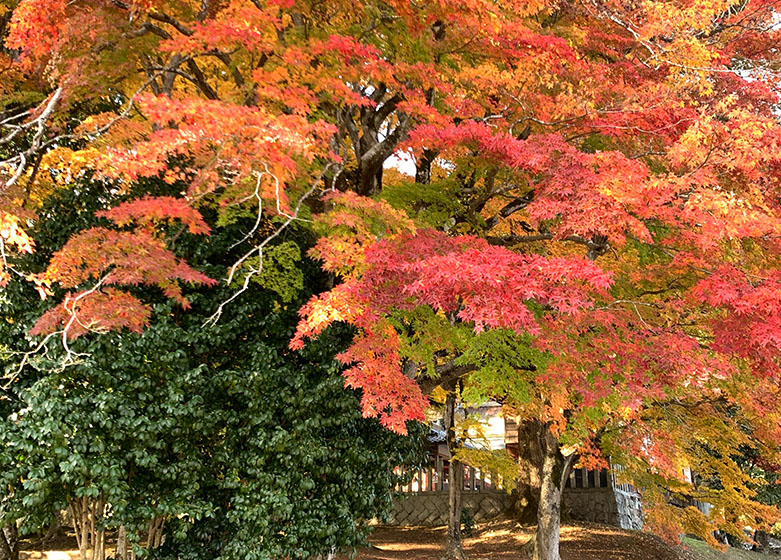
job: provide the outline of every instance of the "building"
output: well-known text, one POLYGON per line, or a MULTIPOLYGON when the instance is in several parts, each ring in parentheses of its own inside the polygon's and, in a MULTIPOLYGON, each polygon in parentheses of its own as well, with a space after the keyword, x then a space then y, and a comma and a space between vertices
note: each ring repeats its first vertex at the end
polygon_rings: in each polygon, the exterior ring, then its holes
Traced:
MULTIPOLYGON (((562 513, 565 518, 615 525, 625 529, 642 529, 642 513, 639 493, 630 484, 618 484, 615 474, 605 469, 598 471, 583 469, 573 469, 567 482, 562 502, 562 513)), ((446 524, 448 516, 448 476, 450 456, 446 441, 446 433, 439 423, 433 423, 428 437, 430 443, 429 466, 413 472, 411 482, 397 489, 404 496, 397 500, 390 523, 400 525, 423 525, 434 526, 446 524)), ((475 521, 487 520, 509 511, 513 506, 512 483, 509 488, 497 474, 465 466, 462 483, 462 506, 475 521)), ((494 449, 507 449, 517 455, 517 424, 501 415, 501 404, 488 402, 475 409, 461 412, 462 419, 466 413, 478 415, 482 419, 483 429, 479 442, 466 440, 463 445, 494 449)))

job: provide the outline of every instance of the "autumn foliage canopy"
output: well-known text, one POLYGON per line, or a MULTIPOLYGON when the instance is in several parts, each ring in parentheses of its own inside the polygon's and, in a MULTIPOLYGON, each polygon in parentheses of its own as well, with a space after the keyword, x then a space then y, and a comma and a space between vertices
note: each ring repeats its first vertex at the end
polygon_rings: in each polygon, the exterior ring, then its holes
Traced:
MULTIPOLYGON (((13 0, 0 3, 5 47, 0 53, 0 216, 3 282, 22 277, 53 302, 30 334, 68 339, 118 329, 143 330, 151 311, 133 287, 150 286, 187 308, 187 285, 229 282, 237 289, 262 273, 267 245, 293 223, 308 223, 320 238, 311 253, 334 278, 334 288, 308 302, 290 347, 297 350, 336 321, 356 327, 353 343, 341 356, 347 386, 362 389, 362 410, 400 433, 410 419, 422 419, 430 390, 443 380, 463 376, 480 396, 503 397, 509 410, 539 418, 588 465, 604 461, 599 449, 614 444, 632 452, 648 475, 677 481, 682 462, 705 473, 729 438, 759 447, 769 464, 777 463, 781 433, 781 128, 778 122, 779 14, 768 0, 568 1, 440 0, 429 1, 189 0, 13 0), (35 250, 25 232, 43 198, 84 176, 110 183, 128 201, 100 213, 106 224, 77 233, 40 271, 18 269, 15 257, 35 250), (185 229, 209 242, 203 212, 216 212, 223 226, 250 215, 256 224, 239 243, 245 254, 212 279, 175 256, 175 240, 185 229), (178 197, 129 194, 149 178, 187 185, 178 197), (713 436, 714 454, 693 437, 692 424, 713 436)), ((708 521, 687 513, 690 527, 738 527, 728 503, 756 519, 771 519, 775 512, 753 504, 738 491, 758 482, 725 472, 712 473, 731 493, 708 521)), ((663 515, 649 520, 665 528, 682 521, 663 515)), ((215 322, 231 302, 215 301, 215 322)))

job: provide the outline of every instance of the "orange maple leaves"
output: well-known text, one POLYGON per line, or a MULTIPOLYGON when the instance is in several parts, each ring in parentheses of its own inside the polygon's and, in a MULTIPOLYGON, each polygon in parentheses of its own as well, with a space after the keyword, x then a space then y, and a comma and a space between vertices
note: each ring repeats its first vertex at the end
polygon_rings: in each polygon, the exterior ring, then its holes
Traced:
POLYGON ((10 49, 18 49, 24 53, 26 67, 29 66, 49 55, 53 52, 63 28, 66 8, 66 0, 22 0, 14 11, 12 16, 10 30, 5 42, 10 49))
POLYGON ((62 329, 69 338, 75 338, 91 331, 103 332, 125 328, 138 332, 147 324, 152 310, 137 297, 116 288, 134 286, 157 286, 167 296, 186 308, 190 305, 182 293, 180 282, 211 285, 216 282, 194 269, 175 256, 153 226, 177 219, 194 234, 205 234, 209 230, 199 213, 181 200, 170 197, 146 198, 126 203, 98 214, 113 221, 119 226, 135 223, 135 227, 127 232, 98 227, 93 227, 72 237, 62 249, 53 256, 42 279, 50 285, 55 283, 67 290, 77 290, 68 293, 62 303, 46 312, 31 330, 31 334, 47 334, 62 329))

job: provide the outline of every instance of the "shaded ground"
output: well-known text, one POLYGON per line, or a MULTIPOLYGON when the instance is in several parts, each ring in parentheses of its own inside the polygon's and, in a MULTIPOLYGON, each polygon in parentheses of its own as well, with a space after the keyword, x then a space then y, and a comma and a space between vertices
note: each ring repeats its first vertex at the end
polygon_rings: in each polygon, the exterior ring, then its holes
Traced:
MULTIPOLYGON (((733 549, 729 549, 724 553, 710 549, 702 542, 685 539, 688 550, 673 548, 652 535, 597 524, 577 523, 562 527, 562 560, 769 560, 777 557, 733 549)), ((444 548, 446 528, 412 528, 378 527, 371 538, 372 547, 360 550, 355 560, 439 560, 444 548)), ((499 520, 477 525, 473 537, 465 539, 465 548, 470 560, 522 560, 528 557, 521 548, 532 536, 533 527, 523 527, 512 520, 499 520)), ((78 560, 79 556, 72 533, 44 545, 38 540, 23 541, 21 560, 78 560)), ((348 556, 339 556, 336 560, 348 560, 348 556)))
POLYGON ((23 539, 20 543, 20 560, 79 560, 79 553, 74 534, 71 532, 67 534, 59 534, 56 538, 43 542, 38 538, 31 538, 23 539))
MULTIPOLYGON (((578 523, 566 525, 562 529, 561 551, 563 560, 756 560, 760 558, 767 560, 767 556, 752 555, 748 557, 742 556, 700 556, 691 551, 672 548, 660 539, 652 535, 596 524, 578 523)), ((444 548, 446 531, 444 527, 434 528, 411 528, 379 527, 370 539, 372 547, 360 550, 356 560, 439 560, 444 548)), ((471 560, 520 560, 529 556, 522 551, 522 545, 532 537, 533 527, 522 527, 512 520, 500 520, 477 525, 473 538, 465 538, 465 551, 471 560)), ((348 556, 339 556, 337 560, 347 560, 348 556)))

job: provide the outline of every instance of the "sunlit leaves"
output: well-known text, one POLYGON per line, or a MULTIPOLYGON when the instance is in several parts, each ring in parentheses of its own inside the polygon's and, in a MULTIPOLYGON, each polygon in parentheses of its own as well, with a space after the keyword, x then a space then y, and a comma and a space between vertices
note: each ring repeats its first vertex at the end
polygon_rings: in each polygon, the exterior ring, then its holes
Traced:
POLYGON ((363 273, 325 294, 315 298, 302 309, 303 320, 290 346, 300 348, 305 337, 315 336, 331 323, 341 320, 359 327, 364 331, 340 360, 357 363, 346 374, 349 385, 364 389, 363 405, 366 414, 379 414, 387 425, 398 430, 405 411, 414 418, 422 418, 422 396, 412 380, 402 374, 399 336, 386 319, 398 310, 411 311, 422 305, 448 317, 451 322, 459 320, 469 325, 478 333, 490 328, 504 328, 520 333, 540 333, 540 325, 527 304, 532 301, 561 313, 576 314, 591 306, 593 297, 605 291, 611 284, 611 278, 596 266, 581 259, 549 259, 518 254, 504 248, 492 247, 480 239, 467 237, 451 238, 433 231, 420 231, 416 236, 405 235, 379 242, 365 251, 365 267, 363 273))
POLYGON ((62 0, 22 0, 14 11, 11 21, 10 32, 6 40, 7 47, 23 50, 26 57, 31 57, 27 64, 32 65, 52 53, 59 37, 63 25, 66 8, 66 2, 62 0))
POLYGON ((383 201, 375 201, 349 192, 343 193, 330 193, 322 198, 331 206, 330 210, 318 216, 314 224, 315 230, 321 237, 309 254, 321 260, 325 270, 345 276, 361 271, 365 262, 364 251, 377 240, 385 238, 392 238, 404 232, 415 231, 415 227, 411 220, 401 211, 396 210, 383 201))
POLYGON ((96 216, 108 218, 119 226, 123 226, 134 223, 139 226, 143 226, 155 223, 167 222, 178 220, 193 234, 208 234, 210 230, 199 212, 184 200, 171 197, 143 197, 143 198, 124 203, 105 211, 98 212, 96 216))
POLYGON ((68 337, 74 338, 90 331, 104 332, 125 327, 138 333, 147 322, 151 312, 150 308, 135 297, 112 286, 157 286, 164 294, 186 308, 190 305, 182 292, 181 283, 214 285, 214 280, 189 266, 166 247, 165 242, 149 226, 154 223, 164 223, 174 219, 178 220, 193 233, 208 233, 208 228, 199 213, 179 199, 165 197, 155 199, 147 198, 123 204, 98 214, 115 221, 119 226, 135 222, 136 228, 131 231, 116 231, 101 227, 93 227, 72 237, 63 248, 54 254, 42 278, 47 285, 56 284, 67 290, 79 289, 83 291, 68 294, 63 302, 43 316, 32 330, 30 334, 46 334, 63 329, 68 337))

